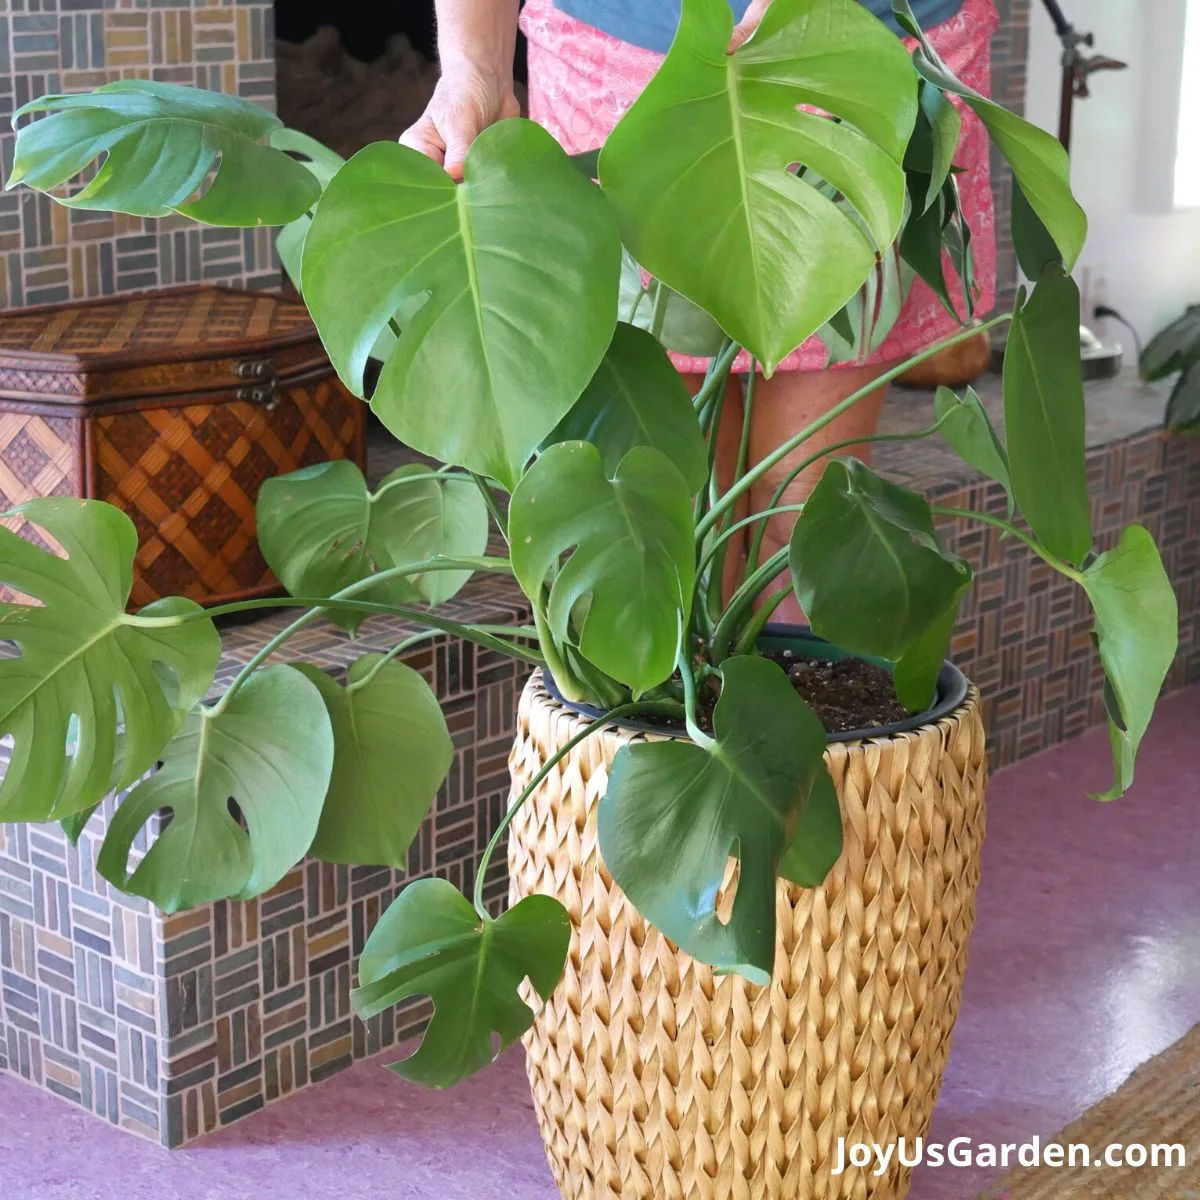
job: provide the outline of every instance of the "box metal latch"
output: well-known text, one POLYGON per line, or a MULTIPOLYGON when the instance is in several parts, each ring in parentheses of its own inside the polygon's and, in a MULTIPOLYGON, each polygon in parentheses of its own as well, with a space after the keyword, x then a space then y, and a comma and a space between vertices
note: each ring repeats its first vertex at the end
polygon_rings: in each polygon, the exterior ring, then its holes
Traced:
POLYGON ((273 361, 268 359, 245 360, 237 365, 236 371, 237 377, 254 381, 238 390, 237 400, 262 405, 268 412, 274 410, 278 403, 278 371, 273 361))

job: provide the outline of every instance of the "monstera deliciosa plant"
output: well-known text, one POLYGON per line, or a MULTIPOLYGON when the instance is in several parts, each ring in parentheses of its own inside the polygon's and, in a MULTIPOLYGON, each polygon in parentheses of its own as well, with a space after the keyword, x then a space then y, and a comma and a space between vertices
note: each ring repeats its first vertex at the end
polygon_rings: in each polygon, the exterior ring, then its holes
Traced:
MULTIPOLYGON (((1082 589, 1092 603, 1116 768, 1109 799, 1123 793, 1176 645, 1176 603, 1150 533, 1132 525, 1103 553, 1094 547, 1086 482, 1078 291, 1070 275, 1087 230, 1056 141, 955 80, 899 1, 896 14, 917 39, 914 53, 854 0, 775 0, 753 39, 727 57, 732 18, 727 0, 685 0, 678 34, 659 72, 598 153, 572 161, 541 127, 519 118, 489 127, 470 148, 461 185, 410 148, 373 143, 346 162, 246 101, 161 83, 123 80, 89 94, 45 97, 21 108, 12 179, 69 205, 235 226, 283 225, 278 245, 341 379, 361 397, 369 358, 383 362, 368 403, 396 438, 446 466, 405 465, 371 491, 353 465, 335 461, 268 482, 258 501, 265 554, 302 614, 213 696, 219 644, 214 618, 252 603, 207 610, 177 599, 126 612, 136 539, 130 519, 104 503, 38 499, 17 510, 62 547, 62 556, 0 532, 0 580, 28 600, 0 609, 0 734, 12 739, 0 820, 61 821, 75 834, 107 792, 125 793, 98 854, 104 878, 169 910, 270 889, 300 857, 400 866, 452 758, 447 726, 428 686, 398 656, 445 632, 546 668, 562 697, 602 711, 580 738, 611 723, 650 713, 679 736, 622 748, 600 810, 600 845, 607 869, 646 917, 692 956, 761 983, 773 970, 775 880, 817 885, 840 854, 840 819, 820 722, 757 642, 770 615, 793 588, 815 631, 848 652, 892 662, 898 698, 916 713, 929 707, 971 569, 938 542, 935 507, 852 458, 832 458, 808 501, 734 517, 739 500, 781 463, 817 432, 879 385, 851 396, 751 466, 745 452, 724 488, 714 472, 716 434, 731 363, 744 348, 768 376, 791 349, 819 332, 836 360, 866 355, 888 332, 912 277, 924 277, 965 324, 944 346, 974 335, 970 231, 961 216, 954 158, 964 108, 977 113, 1015 174, 1015 233, 1033 292, 981 327, 1008 325, 1002 435, 974 394, 938 393, 935 432, 1010 495, 1010 514, 953 512, 1001 529, 1082 589), (300 627, 323 615, 351 630, 378 613, 408 617, 418 631, 385 654, 363 655, 338 683, 314 668, 267 661, 300 627), (513 575, 532 606, 531 626, 493 627, 451 621, 437 609, 477 571, 513 575), (668 348, 712 355, 707 381, 692 399, 671 365, 668 348), (787 513, 796 519, 789 548, 760 561, 763 526, 787 513), (719 920, 715 906, 730 853, 742 864, 731 914, 719 920), (736 587, 721 591, 728 550, 743 533, 750 543, 736 587), (145 854, 131 849, 140 830, 166 813, 145 854), (488 553, 489 518, 509 549, 488 553)), ((414 994, 431 994, 437 1011, 421 1049, 399 1067, 407 1077, 444 1085, 483 1065, 531 1024, 522 982, 545 997, 556 985, 568 946, 568 917, 556 899, 531 896, 497 918, 481 901, 487 861, 543 771, 514 802, 487 850, 472 903, 442 879, 412 883, 385 914, 362 956, 356 1006, 366 1015, 414 994)))

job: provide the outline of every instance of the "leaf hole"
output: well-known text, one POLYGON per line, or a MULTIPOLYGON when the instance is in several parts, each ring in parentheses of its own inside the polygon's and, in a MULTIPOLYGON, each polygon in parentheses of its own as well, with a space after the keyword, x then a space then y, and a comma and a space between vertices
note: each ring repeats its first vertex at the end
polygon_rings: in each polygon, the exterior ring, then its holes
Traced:
POLYGON ((727 861, 724 878, 715 898, 714 908, 717 919, 723 925, 729 925, 740 879, 740 842, 736 838, 730 850, 730 856, 727 861))
POLYGON ((243 812, 237 801, 232 795, 227 798, 227 808, 230 816, 243 830, 247 829, 245 817, 243 812))
POLYGON ((201 200, 213 187, 220 169, 223 155, 218 150, 204 177, 184 203, 193 204, 201 200))
POLYGON ((172 665, 156 658, 151 664, 151 669, 167 703, 174 709, 179 709, 181 702, 181 680, 178 672, 172 665))

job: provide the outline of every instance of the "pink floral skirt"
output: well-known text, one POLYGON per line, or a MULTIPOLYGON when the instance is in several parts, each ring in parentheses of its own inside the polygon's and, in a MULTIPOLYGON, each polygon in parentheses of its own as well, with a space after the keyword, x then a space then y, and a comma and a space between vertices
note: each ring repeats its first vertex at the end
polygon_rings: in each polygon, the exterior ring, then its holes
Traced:
MULTIPOLYGON (((551 0, 527 0, 520 21, 528 40, 529 115, 549 130, 571 155, 599 147, 654 74, 662 56, 613 37, 556 9, 551 0)), ((964 119, 956 163, 966 169, 959 177, 964 214, 972 234, 977 282, 981 292, 976 311, 987 314, 995 302, 996 259, 993 200, 989 175, 989 138, 980 120, 959 103, 964 119)), ((993 0, 967 0, 957 15, 928 31, 931 40, 954 74, 984 95, 990 92, 990 40, 999 22, 993 0)), ((916 279, 898 323, 867 363, 889 363, 907 358, 959 328, 927 285, 916 279)), ((827 351, 815 336, 786 358, 778 369, 820 371, 826 366, 827 351)), ((705 359, 674 355, 677 367, 684 372, 702 372, 708 364, 705 359)), ((744 356, 737 366, 745 370, 744 356)), ((947 262, 948 279, 954 276, 947 262)))

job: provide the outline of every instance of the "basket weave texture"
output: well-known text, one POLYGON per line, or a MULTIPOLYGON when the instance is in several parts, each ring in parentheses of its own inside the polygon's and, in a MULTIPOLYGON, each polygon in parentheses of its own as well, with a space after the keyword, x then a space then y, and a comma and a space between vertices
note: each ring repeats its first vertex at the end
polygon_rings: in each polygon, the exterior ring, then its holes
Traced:
MULTIPOLYGON (((912 733, 867 742, 829 745, 826 756, 841 802, 846 842, 841 860, 821 888, 806 890, 780 883, 777 894, 778 949, 772 985, 759 989, 736 977, 716 977, 651 928, 616 887, 599 859, 595 815, 616 750, 643 735, 610 728, 583 742, 556 766, 512 823, 509 847, 512 900, 538 892, 558 897, 571 915, 573 934, 564 977, 524 1041, 533 1098, 552 1170, 564 1200, 903 1200, 911 1171, 894 1163, 884 1175, 838 1166, 838 1141, 886 1144, 927 1134, 958 1012, 984 832, 985 740, 976 690, 950 717, 912 733)), ((550 698, 538 672, 523 691, 511 763, 515 794, 587 720, 550 698)))

